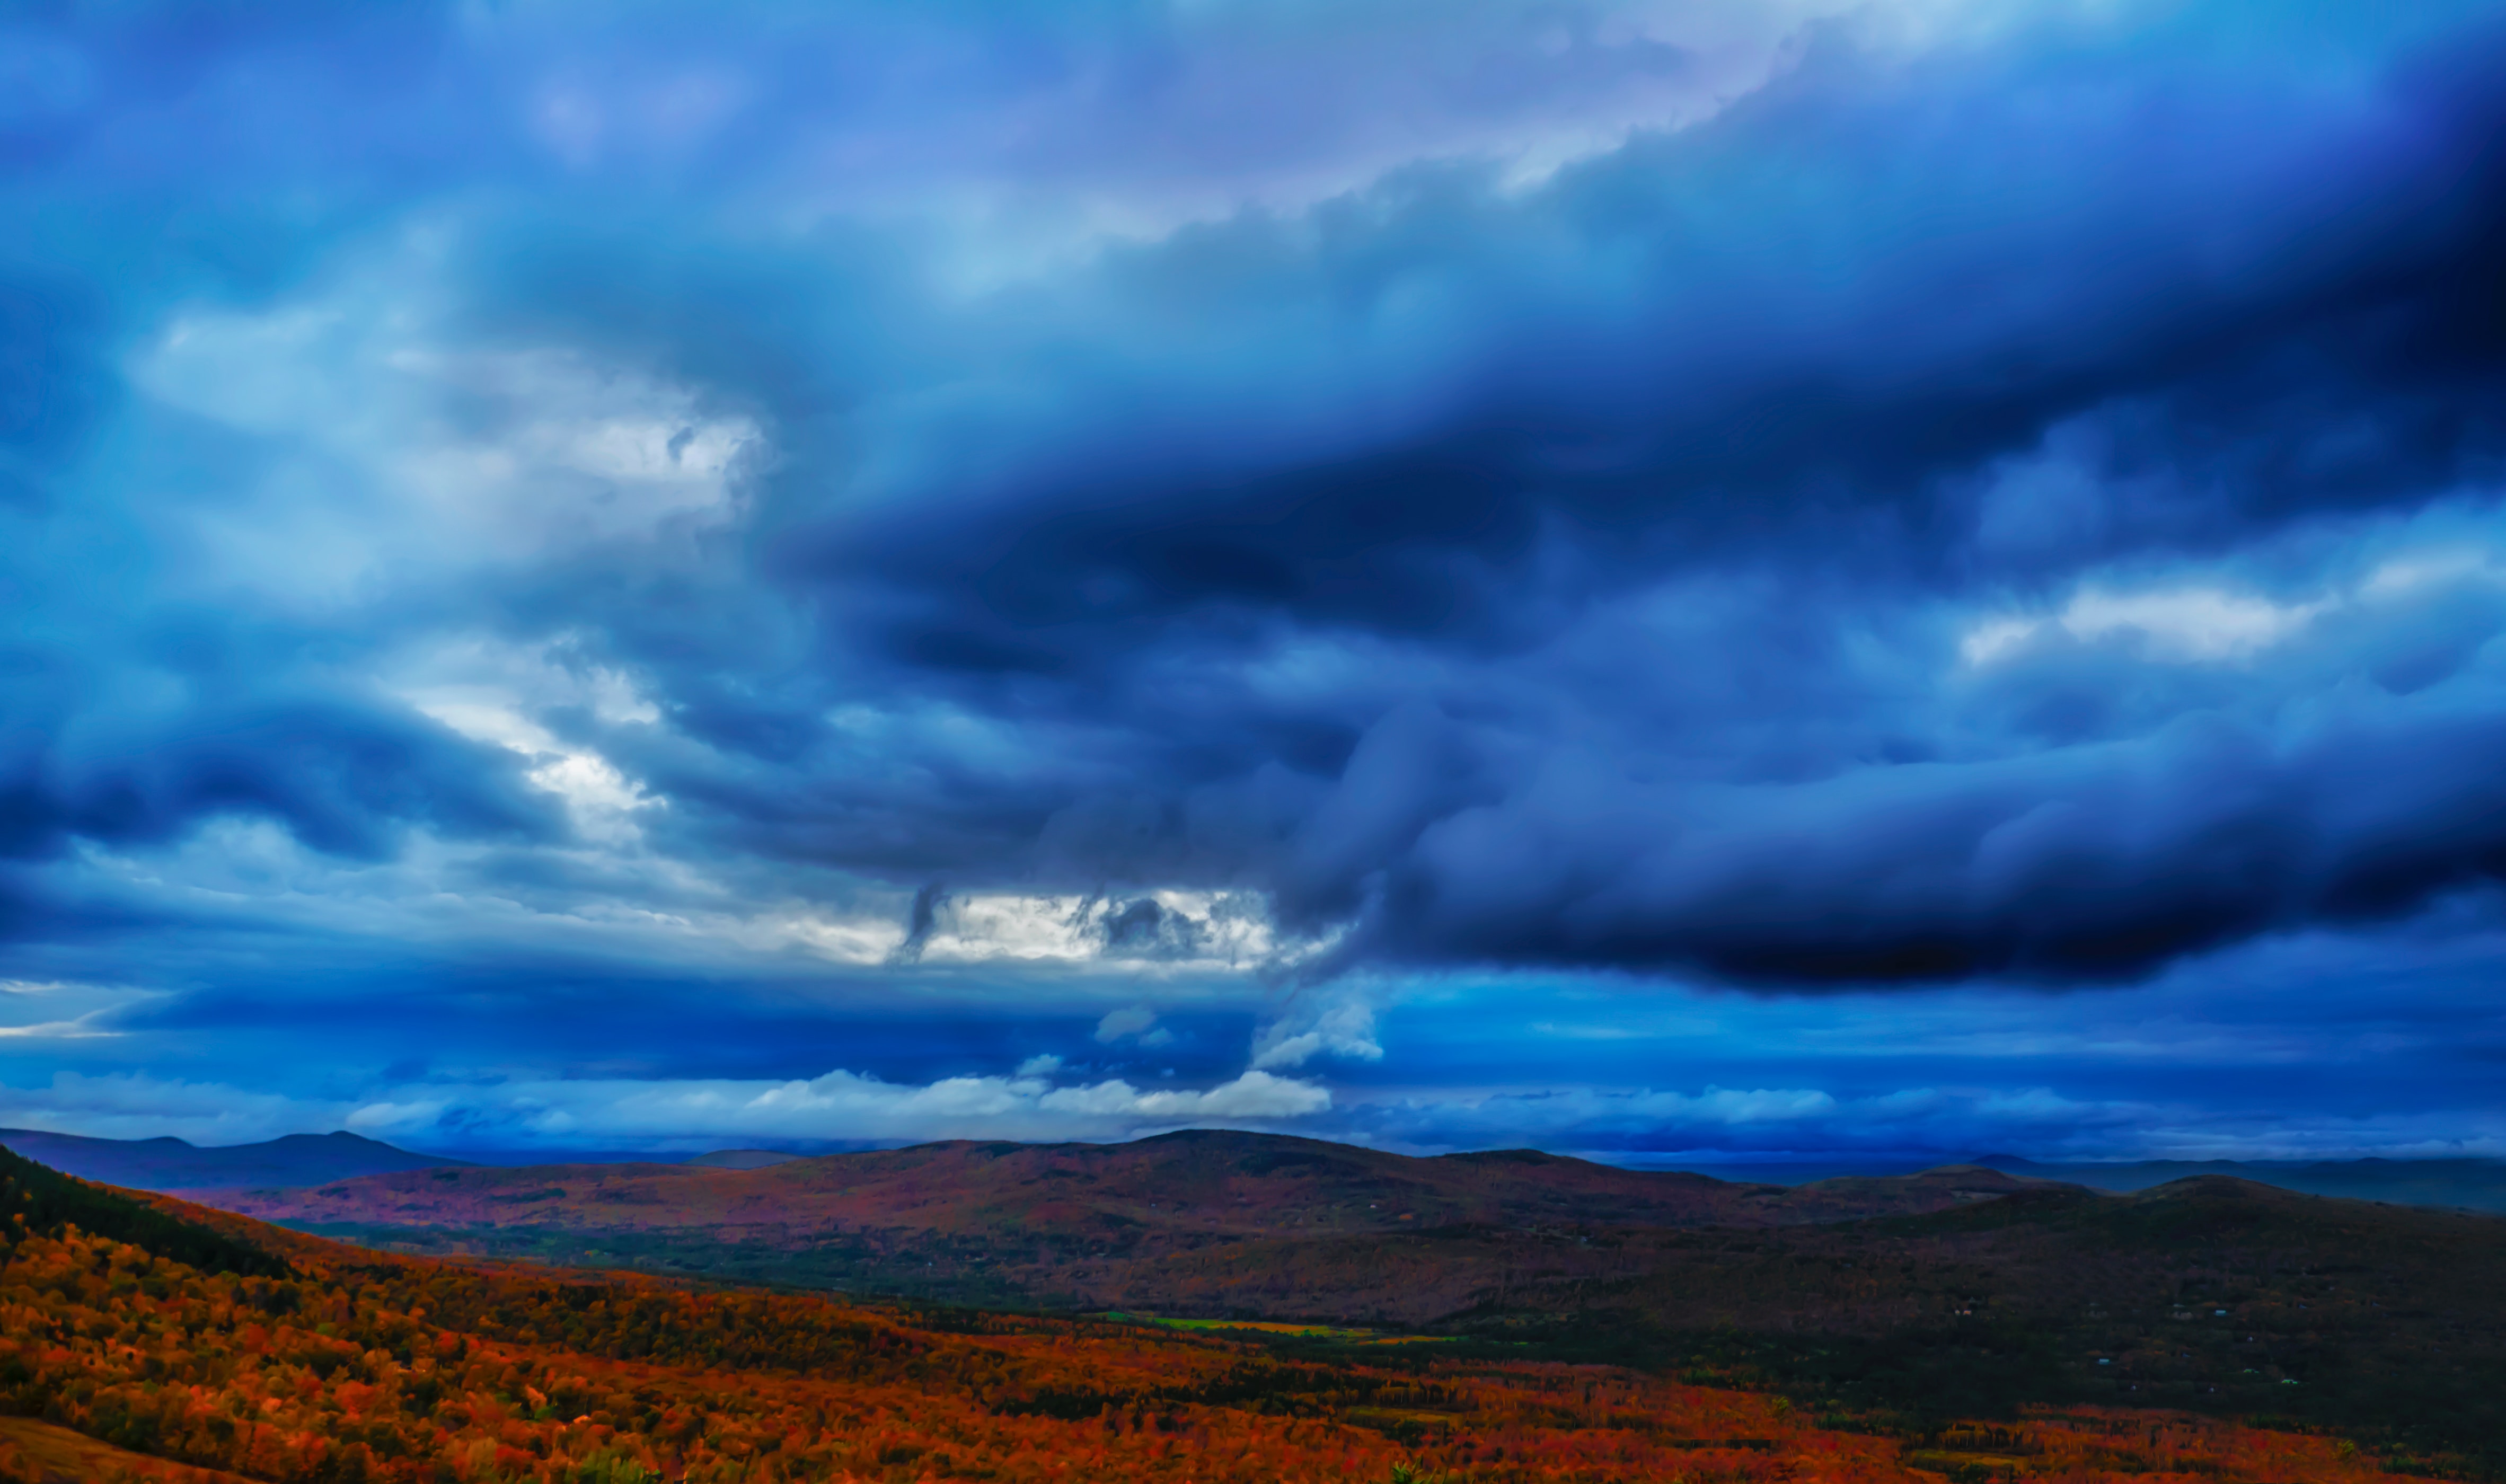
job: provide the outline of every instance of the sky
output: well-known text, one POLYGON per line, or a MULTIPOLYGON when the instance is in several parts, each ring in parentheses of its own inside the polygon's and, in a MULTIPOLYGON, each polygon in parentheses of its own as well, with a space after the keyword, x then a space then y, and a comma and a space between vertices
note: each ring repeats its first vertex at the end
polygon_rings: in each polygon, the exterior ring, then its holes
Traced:
POLYGON ((2432 0, 946 0, 930 5, 28 1, 0 19, 0 1125, 223 1144, 334 1129, 478 1158, 1259 1128, 1418 1151, 1529 1146, 1632 1163, 2506 1154, 2506 5, 2432 0))

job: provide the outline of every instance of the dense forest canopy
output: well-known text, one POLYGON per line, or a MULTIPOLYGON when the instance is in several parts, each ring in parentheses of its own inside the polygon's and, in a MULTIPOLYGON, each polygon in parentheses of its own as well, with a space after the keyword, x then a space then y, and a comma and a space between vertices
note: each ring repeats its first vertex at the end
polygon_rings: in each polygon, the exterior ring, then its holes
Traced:
POLYGON ((135 1461, 169 1460, 274 1484, 632 1484, 636 1481, 985 1480, 1014 1484, 1104 1479, 1220 1481, 1450 1479, 1458 1484, 1595 1484, 1598 1480, 1678 1478, 1697 1484, 1886 1484, 2045 1475, 2088 1482, 2154 1474, 2275 1484, 2362 1484, 2380 1473, 2376 1453, 2321 1431, 2261 1430, 2223 1419, 2105 1407, 2023 1408, 2009 1417, 1964 1420, 1814 1409, 1736 1366, 1671 1377, 1409 1334, 1170 1327, 1113 1319, 870 1307, 828 1296, 396 1255, 341 1246, 161 1198, 142 1199, 39 1173, 16 1213, 0 1274, 0 1469, 38 1479, 36 1426, 67 1429, 135 1461))

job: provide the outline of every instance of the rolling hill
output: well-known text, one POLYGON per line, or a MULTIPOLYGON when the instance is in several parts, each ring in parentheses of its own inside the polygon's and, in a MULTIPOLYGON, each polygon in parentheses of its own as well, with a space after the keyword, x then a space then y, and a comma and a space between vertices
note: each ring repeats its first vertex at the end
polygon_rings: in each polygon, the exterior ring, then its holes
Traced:
POLYGON ((1849 1179, 1795 1187, 1730 1184, 1696 1175, 1630 1171, 1524 1149, 1418 1158, 1286 1136, 1191 1130, 1122 1145, 944 1144, 793 1160, 756 1169, 624 1164, 393 1172, 302 1189, 199 1191, 201 1201, 260 1219, 374 1242, 793 1282, 970 1302, 1121 1303, 1151 1265, 1252 1241, 1310 1242, 1457 1227, 1537 1232, 1587 1226, 1775 1226, 1950 1209, 2047 1184, 1971 1166, 1889 1179, 1849 1179))
POLYGON ((2011 1156, 1990 1154, 1972 1162, 2011 1173, 2128 1192, 2201 1175, 2228 1176, 2301 1193, 2506 1214, 2506 1161, 2483 1158, 2366 1159, 2331 1161, 2149 1161, 2127 1163, 2044 1164, 2011 1156))
POLYGON ((280 1187, 315 1184, 379 1173, 459 1165, 463 1162, 414 1153, 344 1131, 322 1135, 298 1134, 255 1144, 202 1148, 170 1136, 133 1142, 16 1129, 0 1129, 0 1146, 57 1170, 118 1186, 162 1192, 243 1186, 280 1187))
POLYGON ((2506 1467, 2506 1219, 2304 1195, 2212 1175, 2121 1195, 1972 1167, 1782 1187, 1627 1171, 1520 1150, 1420 1159, 1289 1138, 1197 1132, 1109 1147, 953 1144, 802 1160, 750 1171, 621 1165, 400 1173, 282 1193, 218 1192, 214 1203, 298 1228, 409 1253, 464 1254, 1059 1312, 1144 1311, 1177 1319, 1392 1326, 1434 1333, 1486 1356, 1524 1355, 1747 1381, 1850 1413, 2008 1415, 2027 1404, 2164 1405, 2232 1416, 2276 1416, 2390 1438, 2423 1454, 2460 1448, 2506 1467))
MULTIPOLYGON (((2024 1476, 2111 1484, 2160 1475, 2213 1484, 2368 1484, 2387 1477, 2372 1445, 2216 1418, 2112 1407, 2041 1408, 1997 1420, 1809 1412, 1786 1395, 1540 1358, 1527 1350, 1385 1334, 1177 1329, 1106 1320, 871 1308, 815 1295, 730 1291, 640 1277, 464 1264, 356 1250, 161 1196, 129 1197, 0 1153, 0 1480, 250 1479, 271 1484, 616 1484, 975 1479, 1007 1484, 1064 1484, 1072 1478, 1242 1484, 1453 1479, 1479 1484, 1587 1484, 1597 1479, 1678 1477, 1720 1484, 1934 1484, 2024 1476)), ((1972 1204, 1908 1222, 1964 1218, 1989 1208, 1972 1204)))

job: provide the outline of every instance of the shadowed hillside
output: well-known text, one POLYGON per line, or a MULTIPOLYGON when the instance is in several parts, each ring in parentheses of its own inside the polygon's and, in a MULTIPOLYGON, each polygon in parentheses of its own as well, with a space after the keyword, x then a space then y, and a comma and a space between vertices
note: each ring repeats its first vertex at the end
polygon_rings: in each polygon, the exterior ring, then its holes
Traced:
POLYGON ((1431 1254, 1398 1245, 1374 1260, 1439 1272, 1510 1263, 1522 1277, 1439 1327, 1586 1356, 1759 1379, 1831 1405, 1939 1414, 2004 1412, 2027 1402, 2103 1402, 2289 1418, 2383 1439, 2400 1457, 2468 1448, 2490 1472, 2506 1466, 2506 1219, 2309 1196, 2212 1175, 2120 1197, 2057 1187, 1957 1211, 1775 1232, 1594 1232, 1571 1249, 1553 1243, 1541 1262, 1521 1238, 1453 1241, 1431 1254))
POLYGON ((1524 1149, 1415 1158, 1311 1140, 1246 1133, 1192 1131, 1115 1146, 950 1143, 797 1160, 750 1170, 634 1164, 420 1171, 369 1177, 305 1190, 206 1192, 202 1200, 262 1219, 371 1241, 756 1278, 969 1301, 1127 1302, 1143 1266, 1256 1241, 1302 1243, 1455 1227, 1539 1232, 1588 1226, 1772 1226, 1955 1208, 2045 1184, 1976 1167, 1790 1187, 1730 1184, 1692 1174, 1636 1172, 1524 1149))
POLYGON ((707 1290, 647 1278, 473 1266, 362 1252, 158 1196, 138 1198, 39 1171, 13 1188, 59 1197, 51 1216, 20 1203, 0 1241, 0 1481, 256 1480, 268 1484, 735 1484, 957 1479, 1044 1484, 1089 1479, 1247 1484, 1445 1479, 1513 1484, 1675 1477, 1720 1484, 1922 1484, 2040 1473, 2075 1484, 2119 1484, 2155 1473, 2221 1484, 2373 1484, 2374 1458, 2343 1440, 2124 1409, 2039 1410, 2005 1421, 1953 1420, 1909 1429, 1819 1427, 1784 1397, 1595 1366, 1336 1332, 1344 1355, 1294 1354, 1295 1336, 1199 1334, 1084 1319, 879 1310, 810 1295, 707 1290), (220 1271, 177 1260, 177 1251, 256 1254, 220 1271))
POLYGON ((263 1243, 247 1240, 121 1193, 63 1174, 0 1148, 0 1247, 32 1236, 52 1235, 73 1227, 97 1237, 139 1246, 205 1272, 285 1278, 288 1266, 263 1243))
POLYGON ((462 1165, 461 1161, 417 1154, 343 1131, 323 1135, 296 1134, 257 1144, 203 1148, 170 1137, 132 1141, 90 1138, 28 1130, 0 1129, 0 1146, 65 1173, 125 1187, 157 1191, 186 1191, 248 1185, 278 1187, 316 1184, 378 1173, 462 1165))
POLYGON ((1423 1329, 1497 1354, 1619 1362, 1781 1388, 1822 1409, 1911 1418, 2011 1414, 2031 1403, 2162 1404, 2230 1416, 2278 1415, 2383 1440, 2401 1461, 2450 1454, 2506 1463, 2506 1219, 2302 1195, 2222 1177, 2200 1177, 2123 1196, 1959 1166, 1911 1177, 1837 1180, 1789 1189, 1631 1172, 1525 1152, 1419 1159, 1267 1135, 1192 1134, 1111 1147, 952 1144, 802 1161, 747 1172, 643 1166, 443 1171, 376 1177, 286 1194, 220 1196, 238 1209, 401 1251, 485 1254, 988 1304, 1423 1329))
POLYGON ((2170 1161, 2048 1165, 2005 1155, 1990 1155, 1975 1162, 2011 1173, 2127 1192, 2201 1175, 2224 1175, 2304 1193, 2506 1214, 2506 1161, 2481 1158, 2380 1159, 2301 1162, 2170 1161))

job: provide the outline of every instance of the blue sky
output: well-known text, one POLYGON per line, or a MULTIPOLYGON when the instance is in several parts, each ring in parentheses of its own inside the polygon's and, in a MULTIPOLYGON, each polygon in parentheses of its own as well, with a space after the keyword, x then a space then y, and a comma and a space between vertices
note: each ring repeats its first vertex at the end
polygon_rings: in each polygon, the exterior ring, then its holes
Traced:
POLYGON ((223 1143, 337 1127, 456 1153, 841 1145, 957 1136, 1104 1139, 1214 1122, 1430 1149, 1525 1144, 1630 1160, 2506 1153, 2506 6, 1945 0, 839 5, 20 5, 0 22, 0 1124, 223 1143))

